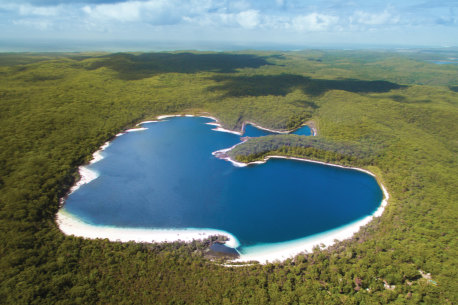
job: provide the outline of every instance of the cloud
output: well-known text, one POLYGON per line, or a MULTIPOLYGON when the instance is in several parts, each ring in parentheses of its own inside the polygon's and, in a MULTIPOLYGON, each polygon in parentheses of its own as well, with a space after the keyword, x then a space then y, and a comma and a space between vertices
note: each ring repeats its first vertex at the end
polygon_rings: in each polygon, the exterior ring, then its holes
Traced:
POLYGON ((83 7, 83 10, 90 18, 98 20, 113 20, 125 22, 132 21, 139 21, 141 16, 140 12, 142 4, 138 2, 123 2, 125 3, 113 4, 105 4, 94 6, 90 6, 88 5, 83 7))
POLYGON ((255 10, 249 10, 238 13, 236 18, 237 22, 244 28, 249 29, 255 28, 259 23, 260 21, 259 12, 255 10))
POLYGON ((322 31, 329 30, 331 26, 335 25, 340 19, 336 16, 328 15, 317 13, 311 13, 311 14, 300 16, 293 18, 292 23, 293 28, 299 31, 322 31))
POLYGON ((60 13, 61 9, 59 6, 51 6, 39 7, 26 4, 22 5, 19 5, 18 8, 19 15, 24 16, 56 16, 60 13))
POLYGON ((15 0, 14 2, 17 4, 26 4, 34 6, 48 6, 67 5, 72 4, 70 5, 81 4, 93 4, 112 3, 125 2, 129 0, 70 0, 72 1, 66 0, 15 0))
POLYGON ((458 18, 452 16, 450 17, 440 17, 435 20, 436 24, 446 26, 451 26, 458 25, 458 18))
POLYGON ((352 17, 350 17, 350 22, 353 23, 361 24, 366 25, 376 25, 391 24, 395 24, 399 22, 399 17, 394 15, 393 15, 386 10, 380 13, 371 13, 363 11, 356 11, 352 17))
POLYGON ((175 22, 180 19, 176 17, 174 6, 172 1, 160 0, 151 0, 149 1, 136 1, 122 2, 111 4, 87 5, 82 8, 89 18, 96 21, 107 21, 132 22, 144 22, 154 24, 170 24, 175 22))
POLYGON ((20 20, 13 21, 13 24, 21 26, 32 27, 43 31, 48 29, 52 26, 52 22, 51 22, 44 20, 23 19, 22 19, 20 20))

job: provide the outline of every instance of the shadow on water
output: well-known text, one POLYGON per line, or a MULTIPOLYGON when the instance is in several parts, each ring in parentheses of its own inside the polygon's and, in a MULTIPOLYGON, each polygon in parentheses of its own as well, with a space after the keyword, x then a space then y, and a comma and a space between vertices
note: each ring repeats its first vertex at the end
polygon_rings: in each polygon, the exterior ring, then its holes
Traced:
POLYGON ((394 89, 399 89, 405 87, 395 83, 384 81, 366 81, 354 79, 343 79, 337 80, 315 79, 299 75, 289 74, 282 74, 280 75, 231 76, 221 75, 211 78, 221 84, 210 88, 210 90, 215 90, 226 91, 226 96, 230 97, 251 96, 264 96, 269 95, 284 96, 295 89, 300 89, 305 93, 312 96, 318 96, 330 90, 342 90, 357 93, 377 93, 388 92, 394 89))
POLYGON ((145 78, 162 73, 193 73, 205 71, 223 73, 234 73, 239 68, 257 68, 264 65, 273 65, 267 61, 267 57, 263 57, 249 54, 226 54, 222 53, 210 54, 180 53, 146 53, 138 54, 118 53, 102 57, 97 61, 91 64, 87 69, 95 69, 103 67, 107 67, 114 70, 119 73, 118 78, 126 80, 136 80, 145 78))

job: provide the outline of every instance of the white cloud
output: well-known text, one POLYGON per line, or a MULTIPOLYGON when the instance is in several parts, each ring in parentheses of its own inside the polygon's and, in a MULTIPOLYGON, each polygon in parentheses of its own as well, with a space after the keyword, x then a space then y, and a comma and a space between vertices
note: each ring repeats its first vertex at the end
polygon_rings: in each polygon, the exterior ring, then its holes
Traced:
POLYGON ((339 20, 339 17, 331 15, 316 13, 311 13, 311 14, 299 16, 293 18, 292 23, 293 28, 299 31, 324 31, 329 30, 332 26, 337 24, 339 20))
POLYGON ((350 22, 352 23, 356 23, 368 25, 377 25, 390 24, 394 24, 398 23, 400 19, 399 16, 393 15, 386 10, 380 13, 371 13, 363 11, 356 11, 352 17, 350 17, 350 22))
POLYGON ((174 5, 173 1, 157 0, 150 0, 148 1, 136 1, 122 2, 110 4, 87 5, 82 8, 83 12, 90 18, 96 21, 107 21, 132 22, 143 22, 157 24, 169 24, 177 19, 176 16, 175 11, 180 10, 179 2, 174 5))
POLYGON ((243 28, 250 29, 255 28, 260 22, 259 12, 254 10, 249 10, 241 12, 236 16, 237 23, 238 22, 243 28))
POLYGON ((211 27, 215 28, 220 27, 227 27, 232 28, 237 27, 241 27, 245 29, 252 29, 262 25, 261 20, 261 16, 258 11, 254 10, 250 10, 242 11, 238 13, 226 13, 224 8, 222 11, 210 12, 201 12, 192 16, 184 16, 182 20, 191 25, 197 25, 203 27, 211 27))
POLYGON ((51 22, 44 20, 37 20, 25 19, 21 19, 19 20, 13 21, 13 24, 21 26, 31 27, 43 31, 48 29, 52 26, 52 22, 51 22))
POLYGON ((62 6, 58 5, 54 6, 35 6, 28 4, 7 3, 3 3, 0 1, 0 13, 3 9, 3 11, 7 12, 21 16, 46 16, 50 17, 52 16, 56 16, 60 13, 62 13, 62 6))
POLYGON ((91 7, 92 6, 87 6, 83 7, 83 11, 91 18, 99 20, 114 20, 123 22, 136 21, 140 20, 140 6, 141 6, 139 2, 122 2, 124 3, 112 4, 104 4, 91 7))
POLYGON ((17 9, 18 9, 19 15, 24 16, 57 16, 60 12, 60 7, 58 6, 50 6, 40 7, 26 4, 24 5, 19 5, 17 9))
POLYGON ((249 10, 251 6, 252 5, 248 2, 250 1, 246 1, 240 0, 242 1, 228 1, 225 3, 224 3, 223 7, 229 11, 233 12, 249 10))

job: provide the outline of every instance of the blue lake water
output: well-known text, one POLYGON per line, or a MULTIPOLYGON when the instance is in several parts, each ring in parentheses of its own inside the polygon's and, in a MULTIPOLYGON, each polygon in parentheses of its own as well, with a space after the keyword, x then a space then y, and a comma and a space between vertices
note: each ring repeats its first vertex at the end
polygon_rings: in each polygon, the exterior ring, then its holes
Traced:
MULTIPOLYGON (((239 240, 241 252, 250 245, 276 243, 298 239, 342 226, 353 222, 373 213, 380 205, 383 194, 375 179, 369 175, 359 171, 306 162, 271 158, 266 164, 236 167, 230 163, 212 156, 212 152, 232 146, 240 142, 240 136, 229 133, 213 131, 214 126, 206 125, 211 119, 196 117, 180 117, 142 125, 149 130, 129 133, 115 139, 103 153, 104 159, 87 167, 99 173, 99 177, 75 191, 66 200, 64 210, 90 224, 105 226, 153 228, 209 228, 223 230, 232 234, 239 240)), ((248 125, 245 136, 260 136, 269 133, 248 125)))

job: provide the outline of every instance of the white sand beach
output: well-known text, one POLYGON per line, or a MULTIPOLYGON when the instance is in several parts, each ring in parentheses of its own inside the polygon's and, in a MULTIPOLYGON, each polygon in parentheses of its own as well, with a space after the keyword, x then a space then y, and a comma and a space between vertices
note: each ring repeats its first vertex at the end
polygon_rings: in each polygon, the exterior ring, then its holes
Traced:
POLYGON ((129 129, 124 132, 135 132, 147 130, 149 128, 141 127, 137 127, 135 128, 129 129))
MULTIPOLYGON (((72 193, 78 189, 83 185, 88 183, 96 179, 99 175, 99 173, 91 169, 87 166, 98 162, 104 158, 103 154, 102 152, 107 148, 110 146, 110 142, 105 142, 97 151, 93 153, 92 158, 88 165, 83 165, 78 168, 78 170, 80 178, 70 189, 68 194, 72 193)), ((61 202, 63 202, 62 199, 61 202)))
POLYGON ((56 216, 56 221, 60 229, 64 234, 93 239, 99 238, 104 239, 106 238, 111 241, 129 242, 129 241, 153 243, 154 242, 173 242, 177 241, 190 242, 194 240, 202 240, 211 236, 220 235, 228 237, 227 246, 235 248, 239 246, 238 240, 232 235, 224 231, 211 229, 159 229, 137 228, 122 228, 110 226, 98 226, 89 224, 60 209, 56 216))
MULTIPOLYGON (((292 258, 301 253, 312 252, 315 247, 320 245, 326 247, 333 245, 335 242, 350 238, 361 229, 359 228, 369 223, 375 215, 375 212, 374 215, 367 216, 364 218, 355 222, 336 229, 311 236, 301 239, 290 241, 271 244, 259 245, 248 247, 242 251, 239 258, 233 261, 236 262, 242 262, 257 261, 262 264, 271 263, 277 261, 283 261, 289 258, 292 258)), ((381 206, 377 211, 382 210, 383 213, 383 207, 381 206)))
POLYGON ((271 129, 263 127, 257 124, 250 121, 245 121, 242 126, 242 132, 243 134, 245 130, 245 126, 249 124, 257 128, 258 129, 268 131, 273 133, 286 134, 293 132, 295 130, 287 130, 287 131, 271 129))
POLYGON ((157 116, 157 117, 158 120, 162 120, 166 118, 173 117, 180 117, 185 116, 180 114, 176 114, 174 115, 163 115, 157 116))
MULTIPOLYGON (((368 224, 374 217, 380 217, 388 203, 389 195, 384 185, 378 182, 383 192, 384 197, 378 209, 371 215, 357 221, 338 228, 301 239, 278 243, 259 245, 248 247, 242 251, 240 257, 234 261, 239 262, 259 261, 262 264, 278 261, 283 261, 294 256, 306 251, 311 252, 315 246, 323 245, 327 247, 334 244, 337 239, 339 241, 350 238, 359 231, 361 226, 368 224)), ((301 158, 278 156, 267 156, 264 160, 247 163, 241 163, 230 158, 226 155, 223 159, 231 162, 234 166, 241 167, 254 164, 261 164, 265 163, 271 158, 288 159, 321 164, 348 169, 357 170, 376 177, 374 174, 367 170, 354 167, 348 167, 324 162, 301 158)), ((214 155, 219 152, 225 154, 235 146, 228 149, 224 149, 213 153, 214 155)))
POLYGON ((233 261, 238 262, 258 261, 262 264, 271 263, 277 261, 283 261, 305 252, 312 252, 316 246, 323 246, 325 248, 334 244, 338 241, 341 241, 352 237, 355 233, 359 231, 361 227, 366 225, 376 217, 380 217, 387 205, 389 195, 385 187, 380 184, 381 187, 384 194, 384 198, 378 209, 371 215, 365 217, 357 221, 338 228, 300 239, 284 242, 271 244, 259 245, 248 247, 241 253, 239 258, 233 261))

